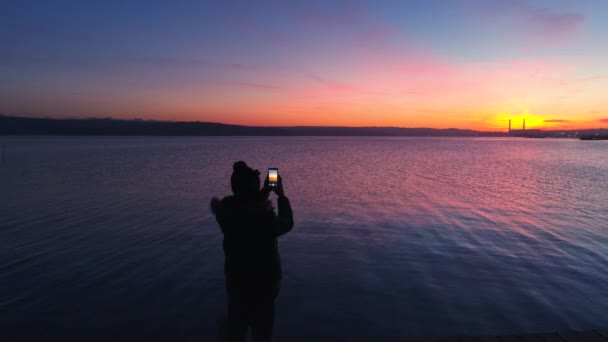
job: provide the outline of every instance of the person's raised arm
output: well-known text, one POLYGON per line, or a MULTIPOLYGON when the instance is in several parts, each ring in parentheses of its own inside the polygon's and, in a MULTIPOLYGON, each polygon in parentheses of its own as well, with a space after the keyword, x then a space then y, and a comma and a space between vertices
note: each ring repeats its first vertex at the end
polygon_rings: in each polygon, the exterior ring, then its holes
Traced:
POLYGON ((278 196, 278 214, 275 220, 275 232, 276 236, 282 235, 290 231, 294 227, 293 214, 292 209, 288 198, 285 196, 281 177, 279 175, 277 182, 277 186, 272 189, 278 196))

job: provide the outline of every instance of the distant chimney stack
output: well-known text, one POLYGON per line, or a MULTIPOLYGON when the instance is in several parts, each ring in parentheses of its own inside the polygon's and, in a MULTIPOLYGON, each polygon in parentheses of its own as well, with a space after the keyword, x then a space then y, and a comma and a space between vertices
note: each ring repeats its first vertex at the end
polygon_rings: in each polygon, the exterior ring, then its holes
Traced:
POLYGON ((511 133, 511 119, 509 119, 508 128, 508 132, 511 133))
POLYGON ((525 117, 523 120, 523 130, 525 131, 526 130, 526 126, 525 117))

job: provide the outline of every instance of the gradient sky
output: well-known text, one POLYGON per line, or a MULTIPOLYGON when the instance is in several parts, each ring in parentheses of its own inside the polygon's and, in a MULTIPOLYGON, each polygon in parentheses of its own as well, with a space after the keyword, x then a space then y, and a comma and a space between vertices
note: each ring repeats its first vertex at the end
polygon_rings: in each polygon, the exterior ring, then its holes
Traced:
POLYGON ((322 125, 463 128, 505 131, 509 117, 518 128, 524 116, 530 128, 608 128, 608 1, 517 0, 355 1, 97 1, 8 0, 0 5, 0 113, 25 116, 133 118, 219 122, 253 125, 322 125))

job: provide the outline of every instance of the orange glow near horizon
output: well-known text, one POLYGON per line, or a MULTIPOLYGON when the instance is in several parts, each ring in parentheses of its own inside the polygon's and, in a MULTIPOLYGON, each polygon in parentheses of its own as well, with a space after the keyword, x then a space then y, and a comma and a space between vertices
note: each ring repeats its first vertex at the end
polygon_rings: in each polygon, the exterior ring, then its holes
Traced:
MULTIPOLYGON (((162 112, 152 116, 153 119, 166 119, 178 121, 203 121, 252 126, 314 126, 385 127, 416 127, 469 129, 484 131, 507 131, 509 119, 513 130, 520 130, 525 117, 527 129, 580 129, 599 128, 607 126, 606 121, 599 118, 581 116, 560 116, 539 115, 524 109, 518 112, 510 111, 475 110, 470 107, 452 111, 437 109, 412 109, 378 105, 377 110, 371 105, 367 108, 352 108, 347 105, 327 104, 323 106, 292 104, 286 102, 268 106, 263 103, 247 105, 246 109, 230 106, 215 108, 198 107, 184 108, 168 118, 162 112), (223 114, 230 111, 230 115, 223 114)), ((121 118, 132 118, 137 115, 125 115, 121 118)))
MULTIPOLYGON (((217 84, 207 82, 182 88, 178 92, 168 88, 153 92, 138 92, 127 97, 120 93, 115 102, 84 101, 76 104, 90 116, 183 121, 203 121, 256 126, 374 126, 451 128, 506 132, 511 118, 513 129, 520 129, 524 117, 527 129, 580 129, 605 127, 607 114, 601 90, 608 79, 577 80, 572 67, 565 63, 536 60, 454 64, 429 57, 408 59, 375 53, 375 59, 344 61, 340 80, 328 79, 314 75, 290 74, 279 78, 271 73, 250 71, 245 74, 258 82, 224 82, 217 84), (91 103, 95 104, 93 114, 90 109, 91 103)), ((59 110, 60 106, 51 100, 39 101, 41 108, 59 110)), ((237 71, 234 77, 243 76, 243 71, 237 71)))
MULTIPOLYGON (((483 61, 479 62, 454 62, 435 52, 404 52, 397 49, 362 49, 358 46, 351 46, 352 54, 329 54, 326 63, 332 67, 324 73, 294 71, 283 66, 252 67, 248 69, 238 66, 221 67, 208 66, 202 72, 193 68, 186 82, 181 74, 170 82, 139 85, 89 82, 79 74, 63 75, 71 80, 66 88, 56 87, 54 79, 36 79, 36 89, 15 94, 1 103, 0 113, 30 116, 34 113, 54 113, 53 117, 109 117, 127 119, 137 118, 154 120, 201 121, 258 126, 374 126, 451 128, 507 132, 509 118, 513 129, 519 129, 525 116, 528 129, 576 129, 608 127, 608 109, 604 100, 608 76, 589 76, 569 60, 557 58, 483 61), (217 72, 217 79, 204 79, 207 72, 217 72), (73 92, 72 83, 81 85, 78 92, 73 92)), ((323 68, 323 64, 313 66, 323 68)))
MULTIPOLYGON (((170 92, 157 97, 138 98, 118 104, 101 103, 88 110, 87 102, 72 112, 55 116, 59 118, 80 117, 112 117, 118 119, 130 119, 139 118, 152 120, 199 121, 255 126, 297 126, 408 127, 451 128, 507 132, 509 118, 513 129, 521 129, 524 117, 527 129, 586 129, 608 127, 608 110, 604 111, 600 105, 581 105, 578 100, 553 104, 549 101, 527 99, 525 105, 513 100, 493 100, 492 90, 486 87, 476 95, 474 89, 434 95, 414 95, 408 94, 401 96, 392 94, 368 95, 327 93, 318 95, 302 95, 304 90, 290 89, 279 95, 274 94, 269 97, 265 94, 249 93, 249 97, 242 96, 243 89, 224 89, 220 92, 212 91, 201 96, 195 91, 175 97, 170 92), (87 112, 86 116, 79 116, 79 112, 87 112), (575 108, 588 108, 583 110, 575 108)), ((34 108, 33 112, 40 112, 44 109, 56 112, 63 107, 48 101, 39 101, 41 108, 34 108)), ((4 114, 21 115, 18 110, 4 114)), ((28 113, 22 113, 26 116, 33 116, 28 113)))
MULTIPOLYGON (((485 2, 440 2, 423 5, 443 13, 455 13, 454 21, 437 21, 432 11, 409 11, 409 2, 370 2, 365 6, 356 6, 348 1, 332 4, 323 1, 300 6, 287 2, 258 11, 259 4, 207 5, 214 24, 196 17, 180 20, 187 10, 168 17, 163 9, 158 16, 175 19, 174 25, 131 26, 126 20, 117 22, 121 29, 107 31, 95 25, 82 25, 83 34, 72 37, 53 30, 42 35, 31 29, 46 18, 29 18, 36 23, 14 23, 20 48, 9 46, 9 53, 0 59, 6 81, 0 84, 0 114, 62 118, 110 117, 114 118, 183 121, 201 121, 254 126, 371 126, 451 128, 506 132, 511 118, 513 129, 520 129, 524 117, 528 129, 580 129, 608 127, 608 107, 605 100, 608 77, 605 37, 606 11, 600 6, 593 10, 573 3, 540 7, 521 1, 498 1, 499 7, 488 6, 485 2), (124 32, 120 39, 109 38, 117 32, 124 32)), ((60 21, 53 16, 72 13, 49 10, 46 26, 52 27, 60 21)), ((147 12, 137 11, 134 16, 146 18, 147 12)), ((109 3, 108 14, 119 13, 109 3)), ((207 13, 196 7, 191 13, 207 13)))

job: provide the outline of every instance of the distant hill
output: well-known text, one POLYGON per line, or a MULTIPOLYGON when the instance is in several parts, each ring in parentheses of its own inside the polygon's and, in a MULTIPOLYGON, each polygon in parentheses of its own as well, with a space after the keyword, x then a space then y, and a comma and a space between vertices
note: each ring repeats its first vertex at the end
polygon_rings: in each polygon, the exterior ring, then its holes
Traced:
POLYGON ((157 136, 174 136, 253 135, 283 135, 279 128, 271 127, 252 127, 203 122, 178 122, 134 120, 99 119, 95 118, 85 119, 61 119, 17 117, 0 115, 0 134, 21 135, 111 135, 125 136, 132 135, 157 136))
MULTIPOLYGON (((304 126, 280 127, 266 127, 234 125, 206 122, 188 122, 154 121, 137 119, 133 120, 119 120, 107 118, 70 119, 31 118, 0 115, 0 134, 5 135, 85 135, 108 136, 250 136, 414 136, 421 137, 425 136, 462 137, 504 137, 509 135, 503 132, 487 132, 471 130, 454 129, 379 127, 304 126)), ((537 137, 565 137, 576 131, 546 131, 530 130, 530 135, 537 137)))

